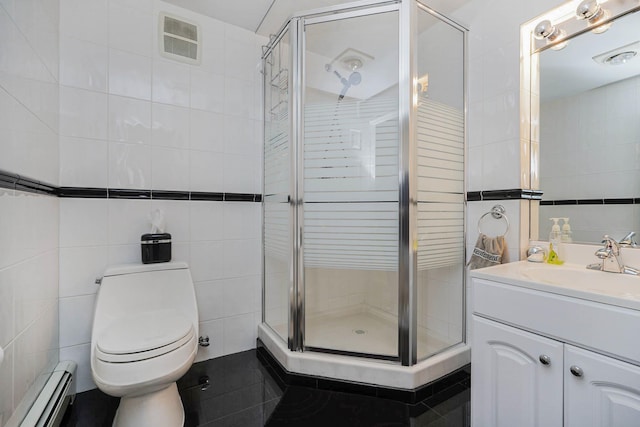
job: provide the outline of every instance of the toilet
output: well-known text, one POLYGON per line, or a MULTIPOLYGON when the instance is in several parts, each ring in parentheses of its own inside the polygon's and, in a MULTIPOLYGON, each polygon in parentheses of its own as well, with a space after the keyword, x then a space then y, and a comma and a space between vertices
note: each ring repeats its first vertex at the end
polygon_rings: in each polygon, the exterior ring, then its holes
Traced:
POLYGON ((184 410, 177 388, 176 381, 185 374, 194 361, 198 346, 198 315, 194 287, 187 263, 172 262, 153 264, 134 264, 109 267, 105 272, 97 295, 91 341, 91 367, 93 378, 98 388, 107 394, 122 398, 113 423, 114 427, 176 427, 184 425, 184 410))

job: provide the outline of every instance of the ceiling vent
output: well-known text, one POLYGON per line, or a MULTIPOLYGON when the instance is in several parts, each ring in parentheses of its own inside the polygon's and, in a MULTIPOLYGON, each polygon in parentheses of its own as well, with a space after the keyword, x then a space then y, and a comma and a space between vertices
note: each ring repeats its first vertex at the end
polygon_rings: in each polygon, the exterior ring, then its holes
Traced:
POLYGON ((199 64, 201 57, 201 40, 200 27, 196 24, 187 22, 181 18, 162 13, 160 15, 160 53, 164 56, 176 60, 192 64, 199 64))

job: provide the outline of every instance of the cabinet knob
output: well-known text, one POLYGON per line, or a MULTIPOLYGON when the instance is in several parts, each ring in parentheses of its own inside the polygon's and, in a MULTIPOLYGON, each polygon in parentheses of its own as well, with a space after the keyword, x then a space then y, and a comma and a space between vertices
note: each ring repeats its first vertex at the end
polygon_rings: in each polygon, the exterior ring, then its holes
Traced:
POLYGON ((540 362, 544 365, 550 365, 551 361, 550 357, 547 355, 543 355, 545 354, 539 356, 539 358, 540 362))
POLYGON ((583 369, 578 366, 574 365, 573 364, 570 368, 570 372, 575 376, 578 377, 582 377, 584 374, 583 369))

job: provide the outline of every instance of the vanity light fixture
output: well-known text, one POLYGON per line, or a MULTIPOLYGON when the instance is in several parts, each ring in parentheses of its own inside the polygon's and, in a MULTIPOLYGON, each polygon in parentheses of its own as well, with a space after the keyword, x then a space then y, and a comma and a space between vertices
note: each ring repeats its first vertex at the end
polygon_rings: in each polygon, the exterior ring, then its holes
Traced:
MULTIPOLYGON (((597 0, 583 0, 576 9, 576 16, 578 20, 586 20, 591 25, 596 25, 600 22, 606 21, 610 16, 610 12, 602 7, 597 0)), ((594 33, 599 34, 608 30, 611 26, 611 21, 609 23, 595 27, 591 31, 594 33)))
MULTIPOLYGON (((562 39, 562 38, 566 37, 566 32, 558 27, 553 25, 550 20, 544 20, 537 24, 533 32, 534 38, 541 40, 546 39, 547 43, 552 43, 562 39)), ((555 45, 550 48, 556 50, 560 50, 567 46, 568 41, 564 41, 555 45)))

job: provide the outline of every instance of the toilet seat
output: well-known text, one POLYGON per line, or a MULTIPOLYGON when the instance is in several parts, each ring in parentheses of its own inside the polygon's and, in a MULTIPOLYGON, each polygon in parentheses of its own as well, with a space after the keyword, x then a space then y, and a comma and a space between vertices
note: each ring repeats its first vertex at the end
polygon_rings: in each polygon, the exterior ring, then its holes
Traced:
POLYGON ((123 363, 140 361, 160 356, 173 351, 190 342, 195 334, 192 322, 176 312, 169 310, 160 310, 125 316, 118 319, 107 326, 96 342, 95 353, 96 358, 104 362, 117 363, 123 363))

